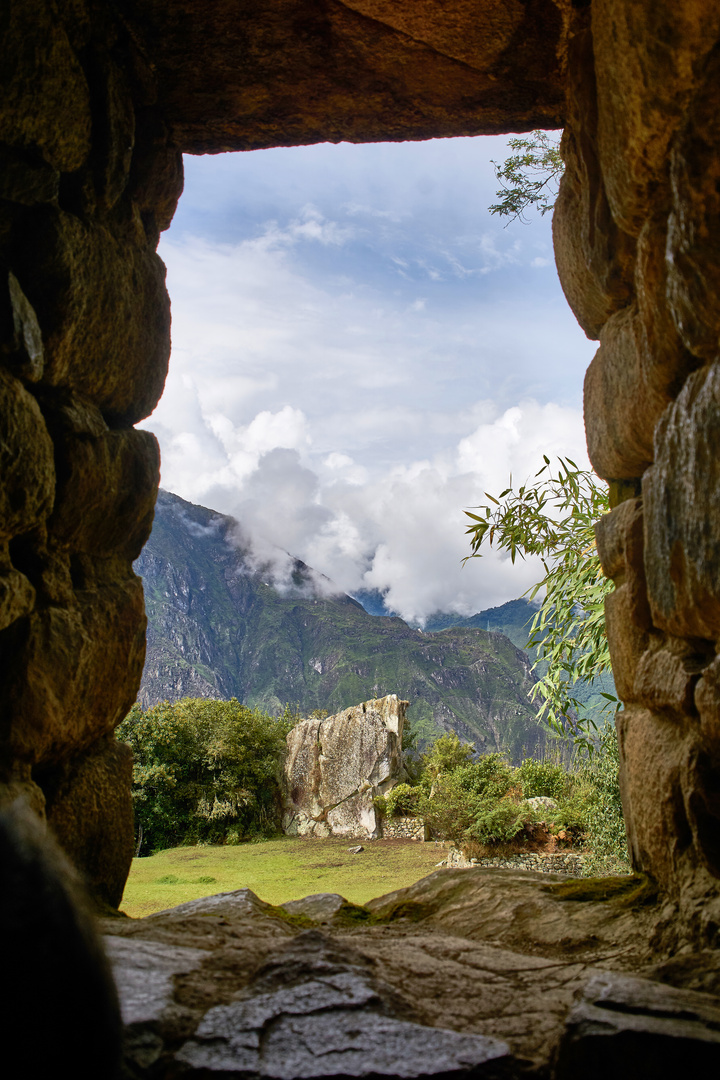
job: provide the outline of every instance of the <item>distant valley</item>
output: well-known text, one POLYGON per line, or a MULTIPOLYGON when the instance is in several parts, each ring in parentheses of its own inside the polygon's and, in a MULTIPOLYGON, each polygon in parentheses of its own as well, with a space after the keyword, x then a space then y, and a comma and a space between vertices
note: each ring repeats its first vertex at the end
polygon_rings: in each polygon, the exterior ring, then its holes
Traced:
POLYGON ((524 640, 523 626, 532 615, 532 607, 521 599, 453 624, 454 616, 438 616, 423 632, 394 617, 376 617, 302 562, 287 557, 279 580, 270 555, 264 564, 251 549, 234 520, 161 491, 151 536, 135 566, 144 581, 148 622, 147 657, 139 699, 143 707, 184 696, 233 697, 276 713, 288 703, 305 714, 317 708, 335 712, 366 699, 396 693, 412 702, 410 716, 423 742, 448 729, 476 743, 478 751, 504 750, 514 762, 542 751, 546 737, 527 695, 535 680, 528 655, 513 643, 524 640))

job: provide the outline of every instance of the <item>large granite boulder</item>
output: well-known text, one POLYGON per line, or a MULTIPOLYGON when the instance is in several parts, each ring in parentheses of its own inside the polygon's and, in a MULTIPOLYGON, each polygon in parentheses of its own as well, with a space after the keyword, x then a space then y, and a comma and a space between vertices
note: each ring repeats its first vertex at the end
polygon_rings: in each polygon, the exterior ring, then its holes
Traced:
POLYGON ((407 703, 393 694, 359 704, 333 716, 322 719, 313 718, 302 721, 287 735, 288 753, 284 767, 284 791, 283 828, 290 834, 322 836, 337 835, 375 837, 379 834, 379 819, 373 804, 375 797, 387 793, 398 781, 403 770, 401 744, 407 703))

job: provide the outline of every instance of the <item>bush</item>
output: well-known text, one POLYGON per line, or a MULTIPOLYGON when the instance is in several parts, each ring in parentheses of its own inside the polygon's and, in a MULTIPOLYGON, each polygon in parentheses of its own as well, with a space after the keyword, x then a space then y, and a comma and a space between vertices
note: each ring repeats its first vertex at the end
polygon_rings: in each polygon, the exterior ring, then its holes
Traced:
POLYGON ((390 816, 414 816, 418 809, 423 793, 421 788, 412 786, 402 782, 390 790, 384 798, 386 813, 390 816))
POLYGON ((117 730, 118 738, 129 743, 134 753, 133 794, 136 822, 141 830, 142 848, 153 850, 185 843, 235 843, 258 835, 271 835, 279 829, 279 767, 290 722, 284 717, 277 719, 242 705, 236 700, 186 699, 176 703, 163 702, 144 712, 136 704, 117 730))
POLYGON ((422 758, 422 764, 423 778, 432 784, 440 777, 455 770, 459 767, 469 763, 475 751, 474 745, 470 743, 462 743, 455 731, 436 739, 431 748, 422 758))
POLYGON ((617 874, 629 873, 631 869, 618 780, 619 764, 619 749, 614 726, 608 725, 602 731, 595 750, 578 768, 578 775, 587 792, 586 817, 586 833, 590 854, 585 868, 592 874, 612 873, 617 874))
POLYGON ((421 815, 435 837, 460 842, 465 836, 466 831, 473 823, 475 819, 474 813, 477 800, 449 782, 449 777, 443 782, 439 783, 434 790, 432 796, 426 796, 419 807, 421 815))
POLYGON ((498 802, 488 799, 482 804, 477 806, 473 823, 465 830, 465 838, 486 845, 495 845, 507 843, 516 838, 523 829, 528 817, 527 806, 506 799, 498 802))
POLYGON ((537 821, 540 814, 534 814, 524 800, 537 796, 547 796, 557 801, 556 808, 541 812, 551 834, 565 833, 567 842, 582 842, 589 850, 585 871, 591 874, 626 873, 630 871, 618 782, 618 748, 614 729, 609 726, 602 733, 593 754, 575 759, 572 767, 566 768, 557 761, 525 759, 518 768, 511 767, 500 753, 487 754, 471 762, 472 747, 461 743, 455 734, 442 737, 424 758, 433 772, 422 777, 423 788, 403 788, 423 794, 416 798, 415 813, 423 817, 435 836, 461 844, 470 841, 486 846, 506 844, 514 840, 526 842, 533 833, 524 827, 537 821))
POLYGON ((453 785, 460 791, 496 799, 504 798, 517 784, 516 772, 499 752, 481 756, 478 761, 459 766, 453 773, 453 785))
POLYGON ((423 799, 418 809, 435 836, 458 843, 472 839, 485 844, 505 843, 517 836, 532 815, 526 804, 520 801, 515 769, 511 768, 502 755, 496 753, 483 756, 477 762, 461 765, 439 777, 430 794, 423 799))
POLYGON ((585 837, 588 827, 589 804, 592 797, 592 791, 586 784, 575 782, 572 787, 570 794, 561 797, 556 809, 549 811, 546 815, 548 824, 552 832, 556 834, 561 831, 571 834, 574 840, 581 840, 585 837))
POLYGON ((559 799, 567 792, 569 785, 569 776, 567 770, 558 763, 545 760, 539 761, 532 759, 525 759, 517 770, 523 797, 528 798, 543 796, 559 799))

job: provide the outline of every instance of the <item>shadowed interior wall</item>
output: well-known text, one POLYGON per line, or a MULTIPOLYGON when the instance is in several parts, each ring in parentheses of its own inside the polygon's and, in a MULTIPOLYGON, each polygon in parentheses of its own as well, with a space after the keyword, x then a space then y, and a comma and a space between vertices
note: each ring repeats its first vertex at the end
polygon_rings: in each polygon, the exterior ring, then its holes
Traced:
POLYGON ((155 437, 132 426, 151 412, 162 391, 169 353, 169 310, 164 267, 155 253, 159 230, 168 226, 182 185, 181 155, 168 145, 167 129, 157 108, 152 75, 124 28, 109 15, 110 5, 55 4, 36 0, 13 0, 0 13, 2 39, 0 135, 0 396, 2 477, 0 523, 0 763, 5 801, 22 792, 52 822, 64 846, 106 901, 118 904, 133 852, 130 750, 114 741, 113 730, 133 702, 143 667, 145 619, 142 586, 131 567, 150 531, 159 476, 159 455, 155 437))
POLYGON ((356 141, 478 134, 563 126, 566 169, 555 217, 556 258, 565 294, 583 329, 601 345, 586 377, 586 424, 592 464, 610 482, 614 510, 597 527, 602 564, 617 586, 608 601, 608 629, 617 684, 626 707, 619 719, 625 804, 634 862, 654 875, 699 933, 710 933, 718 917, 720 778, 720 526, 719 404, 720 176, 720 11, 714 0, 414 0, 143 0, 11 0, 0 14, 2 41, 0 139, 0 501, 0 777, 4 801, 22 792, 47 816, 67 850, 105 900, 118 904, 132 854, 129 757, 112 732, 135 698, 143 663, 145 622, 141 584, 131 569, 151 526, 159 465, 156 441, 132 426, 151 412, 162 390, 169 352, 169 304, 155 247, 182 190, 181 154, 348 139, 356 141))
POLYGON ((601 343, 585 377, 585 421, 589 453, 597 474, 610 481, 612 512, 599 522, 596 532, 603 569, 616 585, 605 606, 615 682, 625 706, 616 719, 621 749, 621 787, 633 863, 658 879, 694 930, 713 939, 720 916, 720 662, 715 655, 720 632, 720 303, 720 8, 713 2, 595 0, 576 12, 569 44, 567 114, 562 148, 566 166, 554 219, 556 259, 566 296, 582 328, 601 343))

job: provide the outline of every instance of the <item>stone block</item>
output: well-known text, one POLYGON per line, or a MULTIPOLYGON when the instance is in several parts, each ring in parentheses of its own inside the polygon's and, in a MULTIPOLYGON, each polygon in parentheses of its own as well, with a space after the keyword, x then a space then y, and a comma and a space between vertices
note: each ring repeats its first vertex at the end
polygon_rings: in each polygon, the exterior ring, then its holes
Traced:
POLYGON ((0 474, 3 478, 0 490, 0 539, 7 539, 30 530, 43 521, 52 510, 55 486, 55 471, 53 445, 37 402, 21 383, 0 367, 0 416, 2 420, 2 438, 0 442, 0 474))
POLYGON ((369 1080, 400 1075, 407 1078, 460 1076, 495 1077, 510 1074, 511 1060, 508 1045, 496 1039, 425 1026, 404 1018, 410 1010, 389 987, 382 984, 364 956, 312 929, 301 934, 255 976, 245 999, 208 1009, 192 1037, 177 1050, 176 1061, 191 1073, 222 1072, 226 1077, 256 1075, 278 1079, 292 1077, 337 1079, 350 1076, 369 1080))
POLYGON ((569 1014, 559 1047, 554 1075, 558 1080, 606 1080, 611 1076, 620 1080, 657 1080, 684 1075, 697 1076, 712 1074, 720 1065, 720 1005, 713 995, 678 989, 618 972, 603 972, 595 975, 586 983, 578 1002, 569 1014))
POLYGON ((609 317, 631 302, 635 251, 635 241, 619 229, 613 220, 605 193, 595 142, 597 119, 596 91, 594 79, 592 38, 585 11, 576 14, 576 25, 568 45, 568 113, 561 148, 565 166, 553 217, 553 237, 557 269, 566 298, 586 335, 594 340, 609 317))
POLYGON ((132 783, 132 752, 126 744, 117 742, 112 736, 97 742, 85 752, 53 769, 35 774, 45 795, 48 824, 60 845, 81 875, 91 894, 102 902, 116 908, 120 903, 134 853, 134 825, 131 793, 132 783))
MULTIPOLYGON (((364 1021, 357 1035, 365 1040, 367 1013, 429 1027, 440 1038, 450 1029, 459 1034, 482 1034, 510 1045, 512 1059, 501 1076, 551 1076, 550 1059, 562 1033, 575 994, 604 963, 635 971, 649 962, 653 932, 664 915, 662 904, 653 903, 653 885, 642 877, 569 882, 558 874, 478 868, 443 869, 404 889, 370 902, 364 910, 336 895, 316 895, 282 905, 280 912, 246 889, 192 901, 142 919, 104 920, 112 954, 134 1065, 145 1046, 149 1058, 139 1076, 175 1075, 177 1047, 189 1044, 207 1060, 214 1051, 230 1054, 250 1030, 257 1032, 256 1046, 264 1060, 258 1075, 273 1075, 277 1058, 261 1051, 280 1020, 314 1014, 318 1031, 323 1031, 323 1016, 348 1008, 364 1021), (217 1027, 219 1044, 197 1033, 206 1016, 217 1027), (305 919, 321 930, 320 934, 300 931, 305 919)), ((414 1075, 415 1061, 395 1053, 382 1076, 414 1075)), ((286 1067, 283 1077, 300 1073, 286 1067)), ((373 1053, 384 1043, 372 1042, 373 1053)))
POLYGON ((720 878, 720 750, 717 742, 710 743, 706 738, 704 745, 697 746, 695 752, 686 769, 684 782, 688 817, 694 840, 694 851, 706 873, 703 880, 700 873, 696 872, 698 883, 694 888, 688 887, 691 883, 683 883, 689 899, 694 894, 699 913, 711 936, 718 905, 712 903, 718 892, 717 883, 720 878))
POLYGON ((611 316, 600 332, 601 345, 586 373, 584 384, 584 414, 589 457, 596 472, 605 479, 622 479, 640 477, 653 460, 653 442, 655 426, 671 399, 667 389, 645 369, 642 356, 637 347, 638 310, 633 305, 611 316))
POLYGON ((432 0, 403 5, 387 0, 353 0, 347 4, 320 0, 267 0, 238 8, 236 0, 219 0, 199 7, 194 0, 178 0, 174 5, 130 3, 122 9, 145 55, 151 59, 159 93, 177 147, 185 152, 201 153, 346 140, 353 142, 411 139, 560 127, 564 104, 564 46, 567 27, 566 9, 549 0, 536 0, 529 6, 520 2, 453 0, 440 6, 432 0))
POLYGON ((15 374, 26 382, 36 382, 42 377, 44 366, 44 352, 41 332, 34 309, 27 299, 14 275, 10 273, 7 280, 7 288, 0 299, 0 355, 5 363, 15 374))
POLYGON ((169 227, 182 191, 184 180, 182 155, 172 144, 167 127, 157 109, 146 109, 137 116, 136 140, 132 161, 129 194, 144 215, 151 214, 157 231, 161 232, 169 227))
POLYGON ((692 752, 692 738, 673 720, 640 707, 629 707, 618 713, 616 719, 621 759, 620 782, 629 846, 634 867, 652 875, 662 888, 677 895, 683 879, 693 870, 685 858, 694 841, 684 798, 688 761, 692 752))
POLYGON ((95 123, 93 133, 93 158, 96 190, 102 210, 113 208, 127 188, 135 139, 135 115, 127 78, 123 70, 107 56, 102 54, 96 58, 95 123))
POLYGON ((32 780, 30 766, 15 763, 0 783, 0 812, 6 812, 15 805, 16 809, 22 806, 22 812, 28 811, 39 823, 38 833, 46 821, 46 807, 44 794, 41 788, 32 780))
POLYGON ((316 923, 330 923, 340 913, 351 906, 345 898, 339 894, 331 893, 318 893, 296 900, 289 901, 281 905, 282 909, 292 915, 300 915, 316 923))
POLYGON ((138 941, 108 934, 103 940, 111 964, 120 999, 123 1021, 126 1026, 126 1052, 136 1067, 147 1068, 154 1064, 163 1047, 162 1041, 158 1036, 154 1041, 148 1031, 140 1033, 136 1030, 141 1026, 161 1023, 165 1014, 173 1009, 174 976, 185 974, 198 968, 208 959, 208 953, 204 950, 175 944, 147 941, 138 941))
POLYGON ((611 655, 613 675, 618 696, 625 702, 635 701, 635 682, 638 665, 648 646, 648 633, 642 621, 644 614, 643 608, 638 606, 636 595, 631 583, 625 582, 605 597, 606 633, 611 655))
POLYGON ((706 668, 696 685, 694 699, 696 708, 700 718, 701 734, 707 745, 712 746, 720 745, 720 658, 715 658, 713 662, 706 668))
POLYGON ((695 637, 713 640, 720 638, 720 464, 717 452, 720 441, 720 362, 690 376, 676 401, 666 410, 656 430, 655 463, 642 479, 645 514, 645 560, 648 594, 654 624, 677 637, 695 637))
POLYGON ((0 811, 0 859, 3 887, 0 891, 0 945, 9 980, 3 1003, 3 1073, 8 1077, 40 1078, 66 1074, 76 1080, 95 1080, 118 1077, 122 1051, 122 1028, 115 986, 76 874, 42 822, 18 801, 0 811), (38 1033, 38 1016, 42 1016, 42 1037, 38 1033))
POLYGON ((6 753, 34 764, 54 764, 81 752, 113 730, 134 703, 144 663, 146 621, 141 581, 127 567, 125 580, 77 592, 73 608, 49 606, 15 622, 5 632, 4 645, 8 674, 0 692, 0 706, 3 716, 2 739, 6 753))
POLYGON ((38 606, 52 605, 63 608, 72 607, 75 602, 71 558, 68 552, 48 542, 47 529, 43 527, 17 537, 12 540, 9 546, 13 566, 26 577, 36 592, 38 606))
POLYGON ((595 533, 597 550, 603 572, 605 576, 613 579, 625 574, 629 568, 639 573, 644 573, 643 556, 643 523, 642 500, 629 498, 623 501, 613 510, 599 519, 595 526, 595 533))
POLYGON ((159 478, 159 450, 155 436, 148 432, 135 430, 108 431, 107 427, 101 436, 60 426, 68 413, 58 411, 48 420, 55 439, 58 485, 53 513, 48 523, 50 538, 73 551, 98 555, 119 554, 131 561, 137 558, 150 533, 159 478))
POLYGON ((638 238, 634 281, 637 316, 633 321, 633 330, 643 378, 655 395, 675 398, 690 372, 702 364, 685 346, 679 334, 667 300, 669 263, 666 256, 668 224, 666 211, 661 207, 645 222, 638 238))
POLYGON ((43 160, 39 152, 0 145, 0 199, 31 206, 38 203, 55 202, 58 197, 60 174, 43 160))
MULTIPOLYGON (((720 227, 720 160, 717 149, 720 138, 720 57, 716 48, 703 70, 698 91, 688 111, 683 128, 674 142, 670 162, 670 177, 672 192, 672 211, 669 218, 667 245, 667 294, 669 306, 679 335, 688 350, 704 361, 712 361, 717 357, 720 334, 720 253, 716 242, 720 227)), ((707 23, 702 31, 708 46, 714 39, 709 27, 716 26, 720 17, 714 3, 712 14, 706 10, 709 5, 703 4, 697 8, 698 16, 704 11, 707 23)), ((683 11, 690 11, 693 5, 683 5, 683 11)))
POLYGON ((668 198, 667 163, 669 144, 683 117, 705 59, 720 33, 720 13, 714 0, 678 4, 675 0, 655 0, 650 7, 621 0, 592 0, 592 26, 598 105, 597 147, 608 198, 615 221, 625 231, 637 237, 648 215, 668 198))
POLYGON ((690 667, 685 658, 674 653, 668 648, 648 649, 640 659, 636 672, 633 699, 654 710, 669 709, 683 716, 693 711, 694 703, 694 688, 699 674, 690 667))
POLYGON ((34 607, 36 594, 35 589, 26 576, 15 568, 10 561, 8 544, 0 544, 0 630, 3 630, 20 617, 30 614, 34 607))
POLYGON ((170 318, 164 266, 155 253, 137 242, 137 235, 125 236, 119 227, 112 229, 104 224, 91 224, 51 206, 34 212, 17 246, 14 263, 18 278, 37 314, 45 345, 45 381, 73 390, 95 403, 114 426, 134 423, 151 412, 161 395, 167 371, 170 343, 170 318))
POLYGON ((0 72, 0 89, 3 105, 0 121, 0 141, 16 147, 39 151, 52 168, 61 171, 73 171, 81 166, 89 154, 92 118, 88 85, 82 68, 72 48, 56 6, 41 0, 24 0, 9 5, 3 19, 3 63, 0 72))

